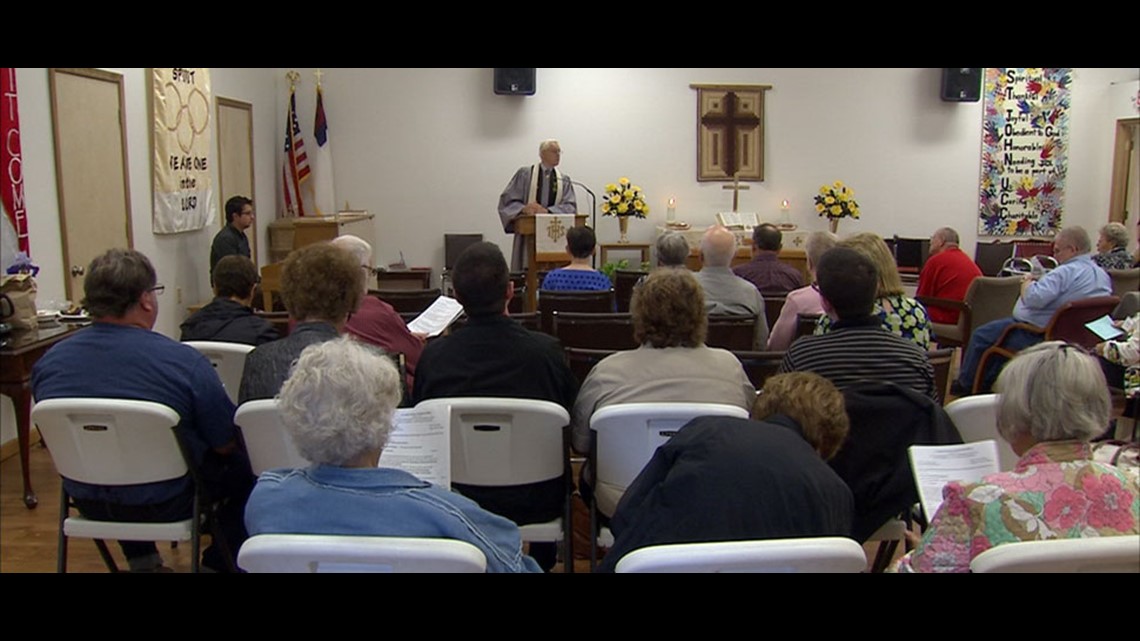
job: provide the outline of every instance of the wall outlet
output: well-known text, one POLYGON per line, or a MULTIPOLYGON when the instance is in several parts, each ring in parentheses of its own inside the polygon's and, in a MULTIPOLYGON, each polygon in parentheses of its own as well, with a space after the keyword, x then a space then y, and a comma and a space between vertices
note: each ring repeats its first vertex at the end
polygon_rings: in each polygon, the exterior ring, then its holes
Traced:
POLYGON ((182 287, 176 287, 175 292, 176 304, 182 304, 183 299, 182 292, 182 287))

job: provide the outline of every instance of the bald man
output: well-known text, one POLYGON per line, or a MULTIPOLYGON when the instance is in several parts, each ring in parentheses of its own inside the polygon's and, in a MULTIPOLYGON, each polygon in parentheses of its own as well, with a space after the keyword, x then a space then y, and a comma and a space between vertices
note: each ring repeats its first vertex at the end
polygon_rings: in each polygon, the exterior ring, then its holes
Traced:
MULTIPOLYGON (((929 255, 920 275, 916 295, 963 301, 972 281, 983 274, 977 264, 959 248, 959 234, 953 229, 946 226, 935 231, 930 238, 929 255)), ((929 318, 932 322, 952 325, 958 323, 959 311, 955 309, 943 308, 927 305, 927 311, 929 318)))
POLYGON ((756 315, 758 319, 754 347, 766 345, 769 331, 765 314, 765 307, 762 295, 752 283, 735 275, 730 267, 737 246, 735 235, 724 226, 716 225, 708 228, 701 241, 701 255, 703 267, 695 276, 704 289, 707 313, 721 315, 756 315))

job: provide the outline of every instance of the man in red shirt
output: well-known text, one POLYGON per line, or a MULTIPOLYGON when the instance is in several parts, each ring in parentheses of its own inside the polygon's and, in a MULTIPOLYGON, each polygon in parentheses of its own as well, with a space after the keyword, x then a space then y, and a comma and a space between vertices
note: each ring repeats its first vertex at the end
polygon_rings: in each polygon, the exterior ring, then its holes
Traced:
MULTIPOLYGON (((934 232, 930 240, 929 255, 920 275, 917 291, 917 295, 962 301, 973 279, 983 274, 975 262, 958 247, 959 237, 956 231, 945 226, 934 232)), ((928 306, 927 313, 932 322, 952 325, 957 323, 959 314, 957 310, 928 306)))

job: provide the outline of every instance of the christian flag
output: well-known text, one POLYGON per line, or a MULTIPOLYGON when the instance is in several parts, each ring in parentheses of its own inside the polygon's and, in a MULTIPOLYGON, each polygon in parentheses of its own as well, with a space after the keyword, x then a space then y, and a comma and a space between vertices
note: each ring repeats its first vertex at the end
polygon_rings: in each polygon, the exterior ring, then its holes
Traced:
POLYGON ((310 169, 304 147, 303 139, 296 115, 296 101, 294 92, 291 88, 288 114, 286 120, 286 124, 283 165, 282 169, 283 175, 284 199, 286 211, 291 216, 304 216, 304 207, 301 192, 301 186, 310 176, 310 169))
POLYGON ((331 147, 328 137, 328 126, 323 104, 323 95, 321 87, 318 83, 314 131, 314 135, 317 145, 313 166, 315 204, 319 216, 331 216, 336 214, 336 202, 333 181, 333 167, 331 147))

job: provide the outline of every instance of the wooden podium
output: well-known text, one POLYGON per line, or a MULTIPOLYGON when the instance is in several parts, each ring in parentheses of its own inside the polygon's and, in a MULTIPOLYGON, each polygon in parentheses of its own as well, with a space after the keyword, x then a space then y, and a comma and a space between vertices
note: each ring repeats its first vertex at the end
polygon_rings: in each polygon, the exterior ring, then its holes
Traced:
MULTIPOLYGON (((536 223, 534 215, 526 214, 521 214, 514 219, 514 226, 515 234, 524 236, 527 249, 528 263, 526 267, 526 292, 525 311, 532 312, 537 311, 537 291, 538 287, 537 276, 538 269, 551 269, 569 263, 570 257, 566 251, 538 254, 536 250, 536 223)), ((585 226, 587 214, 574 214, 576 227, 585 226)))

